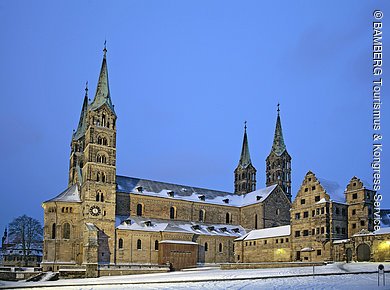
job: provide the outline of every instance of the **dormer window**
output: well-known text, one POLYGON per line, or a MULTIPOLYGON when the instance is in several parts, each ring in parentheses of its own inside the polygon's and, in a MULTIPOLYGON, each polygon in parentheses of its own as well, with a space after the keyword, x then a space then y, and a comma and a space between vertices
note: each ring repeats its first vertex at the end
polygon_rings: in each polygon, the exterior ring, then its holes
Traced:
POLYGON ((224 199, 223 202, 227 204, 229 204, 229 199, 227 198, 228 199, 224 199))
POLYGON ((203 201, 205 201, 205 195, 199 195, 198 198, 203 201))
POLYGON ((239 233, 239 228, 234 228, 231 230, 235 233, 239 233))
POLYGON ((193 228, 191 229, 196 230, 200 230, 201 229, 200 225, 195 225, 191 227, 193 228))
POLYGON ((174 197, 174 191, 170 190, 168 191, 167 192, 168 196, 170 197, 174 197))
POLYGON ((256 200, 258 201, 261 200, 262 196, 256 196, 256 200))
POLYGON ((148 227, 152 226, 152 222, 149 220, 147 221, 146 222, 145 220, 144 225, 148 227))
POLYGON ((136 189, 138 192, 142 193, 143 191, 143 187, 141 186, 137 186, 136 189))
POLYGON ((210 231, 214 231, 215 229, 215 227, 213 226, 209 226, 207 229, 210 231))
POLYGON ((220 227, 220 231, 225 232, 227 232, 227 228, 226 227, 222 227, 221 229, 220 227))

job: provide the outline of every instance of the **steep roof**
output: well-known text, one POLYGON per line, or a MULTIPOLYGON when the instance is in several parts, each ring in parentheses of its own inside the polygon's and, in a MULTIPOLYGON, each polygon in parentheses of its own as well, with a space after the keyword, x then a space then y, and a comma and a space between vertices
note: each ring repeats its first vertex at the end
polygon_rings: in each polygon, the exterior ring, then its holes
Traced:
POLYGON ((98 81, 96 92, 94 99, 90 106, 90 110, 95 110, 99 108, 105 104, 109 107, 114 114, 115 114, 114 106, 113 106, 110 95, 108 76, 108 71, 107 67, 106 54, 107 50, 105 46, 104 50, 104 54, 101 68, 98 81))
POLYGON ((241 195, 237 195, 232 193, 195 187, 188 186, 155 181, 144 179, 121 176, 116 176, 117 188, 117 192, 121 192, 158 197, 175 199, 196 202, 238 207, 263 202, 269 195, 273 193, 277 185, 274 185, 241 195))
POLYGON ((271 151, 275 153, 278 156, 282 155, 286 150, 286 146, 284 142, 283 134, 282 129, 280 117, 280 113, 279 104, 278 105, 278 109, 276 125, 275 130, 273 143, 271 151))
POLYGON ((252 163, 251 160, 249 150, 247 134, 247 128, 246 123, 245 121, 244 133, 242 149, 240 158, 239 162, 239 166, 243 167, 241 168, 245 168, 248 166, 252 163))
POLYGON ((327 180, 322 178, 317 177, 317 179, 326 192, 330 197, 331 200, 335 202, 341 203, 345 203, 346 201, 344 193, 344 189, 336 182, 327 180))
POLYGON ((85 91, 85 95, 81 112, 78 126, 77 130, 74 132, 73 137, 73 138, 77 140, 85 134, 87 127, 87 122, 88 102, 88 88, 86 87, 85 91))
POLYGON ((236 241, 243 240, 251 240, 265 238, 271 238, 276 237, 289 236, 291 232, 291 227, 290 225, 286 225, 284 226, 274 227, 255 230, 250 231, 248 234, 236 239, 236 241))
POLYGON ((73 184, 73 185, 69 187, 64 191, 54 198, 46 201, 44 202, 81 202, 78 186, 77 184, 73 184))

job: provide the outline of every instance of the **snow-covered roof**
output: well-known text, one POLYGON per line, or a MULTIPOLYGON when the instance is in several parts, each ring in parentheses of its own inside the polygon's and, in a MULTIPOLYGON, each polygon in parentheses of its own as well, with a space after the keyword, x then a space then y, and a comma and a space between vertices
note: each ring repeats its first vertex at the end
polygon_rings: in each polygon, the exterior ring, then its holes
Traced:
POLYGON ((54 198, 46 201, 44 202, 81 202, 80 196, 77 183, 73 185, 69 187, 64 191, 54 198))
POLYGON ((194 234, 205 235, 224 236, 239 237, 247 232, 242 227, 238 225, 224 224, 210 224, 200 223, 185 221, 169 220, 155 219, 151 219, 139 217, 129 217, 121 222, 117 227, 117 229, 126 230, 142 231, 155 232, 176 232, 194 234))
POLYGON ((311 252, 315 250, 311 247, 305 247, 300 250, 302 252, 311 252))
POLYGON ((243 240, 250 240, 266 238, 280 237, 285 236, 289 236, 291 232, 291 227, 290 225, 287 225, 283 226, 254 230, 250 231, 247 235, 243 236, 240 238, 236 239, 236 241, 243 240))
POLYGON ((116 176, 117 186, 117 191, 120 192, 151 196, 196 202, 214 204, 219 205, 240 207, 262 202, 274 191, 277 185, 274 185, 261 189, 242 195, 221 191, 207 189, 188 186, 168 183, 149 180, 122 176, 116 176))
POLYGON ((99 229, 92 223, 86 223, 87 230, 92 231, 98 231, 99 229))
POLYGON ((338 244, 347 243, 351 240, 349 239, 341 239, 339 240, 333 240, 333 244, 338 244))
POLYGON ((390 227, 381 227, 379 230, 375 231, 374 232, 375 235, 388 234, 390 234, 390 227))
MULTIPOLYGON (((4 248, 3 251, 3 255, 12 255, 19 256, 23 255, 23 248, 22 244, 18 244, 10 246, 4 248)), ((40 243, 35 243, 33 244, 32 244, 30 249, 28 250, 27 251, 29 255, 36 256, 41 256, 43 255, 42 244, 40 243)))
POLYGON ((172 240, 163 240, 159 242, 160 244, 163 243, 179 244, 185 244, 194 245, 198 245, 198 243, 190 241, 173 240, 172 240))
POLYGON ((336 182, 327 180, 322 178, 317 178, 317 179, 326 192, 330 197, 331 200, 335 202, 341 203, 345 203, 346 202, 344 193, 344 189, 336 182))

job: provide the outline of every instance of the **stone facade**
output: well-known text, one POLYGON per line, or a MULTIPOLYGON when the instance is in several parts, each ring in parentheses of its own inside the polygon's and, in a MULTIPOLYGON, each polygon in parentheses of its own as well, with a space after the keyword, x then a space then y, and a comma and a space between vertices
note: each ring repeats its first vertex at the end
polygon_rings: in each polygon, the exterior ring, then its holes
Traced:
POLYGON ((244 263, 277 262, 279 258, 282 262, 292 261, 312 262, 335 261, 384 261, 390 257, 387 251, 390 247, 390 232, 386 228, 382 231, 373 232, 373 205, 375 192, 366 188, 362 181, 357 178, 353 177, 344 191, 333 183, 316 177, 310 170, 306 175, 291 207, 290 233, 288 237, 289 244, 280 242, 287 236, 280 235, 276 227, 273 235, 264 237, 267 233, 267 226, 262 230, 255 230, 243 237, 235 240, 236 245, 235 249, 236 261, 244 263), (275 253, 284 253, 279 257, 275 253))
POLYGON ((44 215, 44 246, 42 266, 44 270, 65 271, 70 268, 81 271, 87 277, 98 276, 103 266, 105 273, 111 268, 117 273, 126 268, 133 270, 135 265, 145 265, 144 271, 154 271, 159 268, 149 266, 164 263, 168 256, 160 252, 161 247, 176 248, 176 254, 171 257, 175 261, 173 267, 180 268, 188 265, 182 262, 184 255, 190 255, 192 264, 234 262, 234 240, 252 229, 284 225, 289 223, 290 202, 282 188, 272 181, 267 188, 256 190, 256 170, 250 159, 246 127, 240 161, 235 173, 235 193, 225 192, 116 175, 116 123, 117 117, 111 99, 108 81, 106 49, 104 55, 95 96, 92 102, 88 100, 88 87, 85 94, 77 130, 74 131, 71 142, 68 188, 56 197, 43 203, 44 215))

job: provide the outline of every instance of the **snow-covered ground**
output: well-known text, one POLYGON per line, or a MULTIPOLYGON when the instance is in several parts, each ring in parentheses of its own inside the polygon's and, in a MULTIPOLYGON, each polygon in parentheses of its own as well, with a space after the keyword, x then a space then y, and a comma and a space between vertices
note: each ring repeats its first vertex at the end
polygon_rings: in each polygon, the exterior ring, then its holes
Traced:
MULTIPOLYGON (((307 289, 378 289, 377 282, 377 273, 368 273, 376 271, 379 263, 353 263, 349 264, 339 263, 315 267, 315 273, 319 275, 312 277, 313 267, 286 268, 243 270, 221 270, 214 268, 205 269, 194 271, 183 271, 168 273, 149 274, 122 276, 116 276, 85 279, 74 279, 54 281, 38 282, 10 282, 0 281, 0 287, 8 289, 16 287, 30 288, 36 286, 44 287, 42 289, 55 289, 52 287, 64 289, 203 289, 307 289)), ((378 288, 380 289, 390 289, 390 273, 387 273, 386 282, 388 286, 378 288)), ((384 263, 386 269, 390 269, 390 263, 384 263)), ((381 286, 383 281, 381 277, 381 286)))

